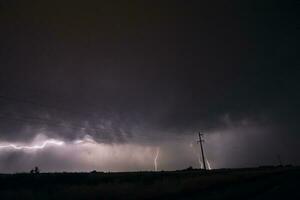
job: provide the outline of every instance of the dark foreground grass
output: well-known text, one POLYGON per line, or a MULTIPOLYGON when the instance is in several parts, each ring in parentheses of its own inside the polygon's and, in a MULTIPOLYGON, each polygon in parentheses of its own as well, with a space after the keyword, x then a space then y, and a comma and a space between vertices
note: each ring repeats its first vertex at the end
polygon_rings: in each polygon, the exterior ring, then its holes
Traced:
POLYGON ((55 199, 73 200, 90 199, 289 199, 300 199, 299 190, 300 168, 296 167, 281 168, 268 168, 215 170, 206 172, 200 170, 165 172, 149 172, 115 173, 56 173, 24 174, 0 175, 0 199, 19 199, 23 200, 30 199, 42 200, 55 199))

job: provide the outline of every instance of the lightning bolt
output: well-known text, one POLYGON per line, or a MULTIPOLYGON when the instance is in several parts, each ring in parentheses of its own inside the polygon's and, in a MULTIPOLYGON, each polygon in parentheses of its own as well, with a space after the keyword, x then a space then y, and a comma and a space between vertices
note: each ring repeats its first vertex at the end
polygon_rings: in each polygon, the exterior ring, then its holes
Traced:
POLYGON ((88 135, 85 135, 83 139, 79 139, 74 141, 73 143, 75 144, 90 143, 96 143, 92 136, 88 135))
MULTIPOLYGON (((194 148, 193 141, 192 143, 191 141, 190 146, 193 150, 193 152, 195 155, 196 157, 197 155, 197 159, 201 169, 202 167, 203 169, 203 162, 201 161, 200 154, 196 152, 196 150, 194 148)), ((209 161, 206 159, 206 163, 209 170, 211 170, 211 166, 209 161)))
POLYGON ((201 169, 203 168, 203 164, 201 160, 200 156, 197 155, 198 159, 198 162, 200 166, 200 170, 201 169))
POLYGON ((36 150, 43 149, 48 146, 51 145, 61 146, 65 144, 65 142, 57 140, 51 139, 45 141, 40 145, 31 145, 33 146, 27 145, 18 145, 14 144, 0 145, 0 149, 7 149, 24 150, 36 150))
MULTIPOLYGON (((58 140, 54 139, 47 139, 49 140, 45 140, 42 144, 38 145, 25 145, 13 143, 4 144, 0 145, 0 150, 2 149, 6 149, 23 150, 40 150, 46 148, 46 147, 51 145, 60 146, 65 145, 65 142, 63 141, 58 140)), ((73 144, 79 144, 92 143, 96 143, 94 139, 89 135, 87 135, 82 139, 81 139, 73 141, 73 144)))
POLYGON ((206 162, 209 170, 211 170, 211 166, 208 160, 206 158, 206 162))
POLYGON ((159 146, 158 148, 157 146, 156 153, 154 160, 154 164, 155 170, 156 172, 158 170, 157 165, 157 160, 159 156, 160 150, 159 146))
POLYGON ((192 143, 191 141, 190 146, 192 149, 194 154, 197 158, 197 160, 200 166, 200 168, 203 168, 203 166, 200 156, 196 151, 194 147, 193 142, 192 143))

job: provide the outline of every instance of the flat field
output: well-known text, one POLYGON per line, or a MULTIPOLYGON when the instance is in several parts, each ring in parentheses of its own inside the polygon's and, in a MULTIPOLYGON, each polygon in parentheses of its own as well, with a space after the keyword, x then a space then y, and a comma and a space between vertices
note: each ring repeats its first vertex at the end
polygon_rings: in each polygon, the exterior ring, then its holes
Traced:
POLYGON ((207 171, 199 170, 190 170, 158 172, 133 172, 111 173, 94 172, 92 173, 49 173, 31 174, 27 173, 13 174, 0 174, 0 200, 13 199, 24 200, 28 199, 43 200, 53 199, 54 200, 63 199, 65 200, 112 199, 203 199, 207 200, 218 199, 300 199, 300 167, 259 167, 261 168, 237 169, 223 169, 207 171))

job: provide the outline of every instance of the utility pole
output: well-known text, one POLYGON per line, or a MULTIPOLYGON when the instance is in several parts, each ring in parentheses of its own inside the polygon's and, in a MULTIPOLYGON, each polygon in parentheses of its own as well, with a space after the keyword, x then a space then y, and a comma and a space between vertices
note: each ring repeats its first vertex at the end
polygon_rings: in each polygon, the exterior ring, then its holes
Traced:
POLYGON ((203 142, 205 141, 202 139, 203 133, 202 135, 199 131, 198 137, 199 135, 199 141, 197 141, 200 145, 202 157, 202 159, 204 170, 207 170, 206 165, 205 157, 204 154, 202 141, 203 142))

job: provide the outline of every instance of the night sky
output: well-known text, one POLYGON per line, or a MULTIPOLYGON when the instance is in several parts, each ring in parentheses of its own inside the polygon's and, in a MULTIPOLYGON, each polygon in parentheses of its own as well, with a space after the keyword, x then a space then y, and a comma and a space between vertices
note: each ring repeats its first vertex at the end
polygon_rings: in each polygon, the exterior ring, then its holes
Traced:
POLYGON ((35 166, 40 166, 42 171, 118 171, 155 170, 154 161, 156 156, 158 170, 182 169, 189 166, 200 167, 199 156, 200 150, 197 141, 197 131, 203 131, 205 152, 212 168, 257 166, 283 164, 300 164, 299 144, 300 70, 299 48, 300 44, 299 3, 291 1, 157 1, 128 1, 0 0, 0 172, 13 172, 28 171, 35 166))

